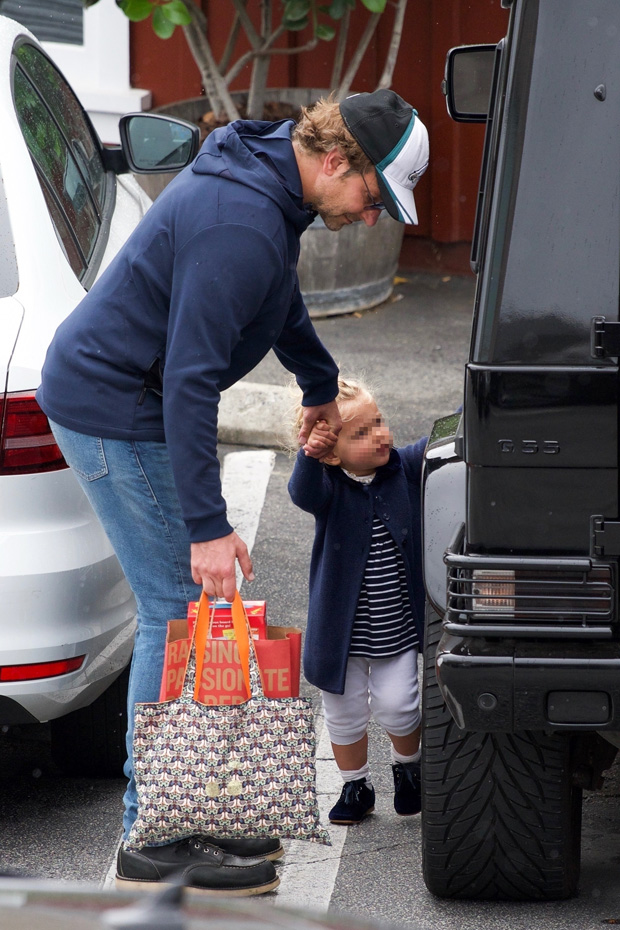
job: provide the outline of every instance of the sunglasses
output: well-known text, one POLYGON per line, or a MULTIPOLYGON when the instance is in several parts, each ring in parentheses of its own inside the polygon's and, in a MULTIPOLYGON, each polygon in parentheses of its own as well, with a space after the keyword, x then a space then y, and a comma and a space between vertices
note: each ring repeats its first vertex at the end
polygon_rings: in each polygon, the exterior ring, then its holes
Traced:
POLYGON ((372 195, 365 178, 364 174, 360 172, 366 188, 370 202, 370 203, 366 205, 364 209, 369 210, 376 210, 381 211, 386 209, 385 205, 382 201, 374 202, 372 195))

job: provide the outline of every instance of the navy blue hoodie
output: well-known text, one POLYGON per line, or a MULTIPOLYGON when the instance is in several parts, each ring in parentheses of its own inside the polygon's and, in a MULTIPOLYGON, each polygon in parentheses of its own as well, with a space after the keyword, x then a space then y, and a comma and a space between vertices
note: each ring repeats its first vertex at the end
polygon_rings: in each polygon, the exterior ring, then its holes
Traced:
POLYGON ((271 348, 303 389, 305 406, 330 402, 337 394, 337 367, 315 332, 300 294, 296 268, 300 236, 314 218, 303 206, 301 181, 290 138, 293 121, 274 123, 238 121, 210 134, 195 160, 165 189, 96 284, 58 329, 47 354, 37 401, 51 420, 77 432, 109 438, 166 441, 184 517, 192 541, 206 541, 229 533, 216 456, 219 393, 249 373, 271 348))

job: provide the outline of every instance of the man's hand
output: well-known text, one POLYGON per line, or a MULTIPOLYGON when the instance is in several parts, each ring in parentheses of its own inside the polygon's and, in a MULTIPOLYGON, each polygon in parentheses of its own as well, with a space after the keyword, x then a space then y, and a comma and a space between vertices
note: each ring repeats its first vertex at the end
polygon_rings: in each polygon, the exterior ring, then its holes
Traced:
POLYGON ((246 580, 254 581, 253 565, 247 547, 235 531, 227 536, 208 541, 191 544, 191 560, 192 576, 195 583, 201 584, 206 594, 211 597, 223 597, 230 603, 233 599, 236 588, 236 561, 238 561, 246 580))
POLYGON ((315 457, 321 457, 335 445, 339 433, 342 427, 342 422, 337 404, 335 400, 325 405, 303 408, 303 421, 298 437, 299 444, 303 447, 306 454, 315 457), (312 429, 318 420, 324 421, 330 429, 323 438, 328 444, 328 448, 321 451, 320 455, 316 455, 316 451, 310 446, 309 441, 312 429))

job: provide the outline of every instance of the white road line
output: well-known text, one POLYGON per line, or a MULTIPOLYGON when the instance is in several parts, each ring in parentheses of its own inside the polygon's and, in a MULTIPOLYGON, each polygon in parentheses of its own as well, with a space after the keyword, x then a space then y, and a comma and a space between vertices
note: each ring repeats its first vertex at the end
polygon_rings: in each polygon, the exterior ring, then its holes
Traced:
MULTIPOLYGON (((222 481, 222 494, 227 503, 227 516, 228 520, 251 552, 255 539, 269 481, 275 462, 275 452, 266 450, 229 453, 224 457, 222 481)), ((240 588, 243 579, 241 571, 237 566, 237 587, 240 588)))
MULTIPOLYGON (((332 846, 302 841, 284 841, 286 852, 280 871, 281 884, 276 893, 276 904, 311 909, 316 913, 328 909, 348 828, 328 826, 332 846)), ((252 552, 269 481, 275 462, 275 452, 262 450, 230 453, 224 457, 222 481, 223 496, 227 503, 228 520, 252 552)), ((329 738, 321 714, 316 719, 317 741, 316 759, 317 767, 317 794, 322 824, 328 825, 327 814, 341 790, 342 781, 332 756, 329 738)), ((113 887, 116 868, 116 850, 102 885, 103 889, 113 887)), ((242 575, 237 569, 237 587, 241 585, 242 575)))
POLYGON ((317 913, 327 912, 335 884, 348 828, 344 826, 333 826, 328 824, 328 813, 341 791, 343 782, 332 755, 330 740, 322 716, 317 714, 316 720, 317 740, 316 758, 317 780, 317 795, 322 824, 327 827, 332 842, 331 846, 297 840, 283 843, 286 851, 279 873, 281 883, 276 893, 276 904, 317 913))

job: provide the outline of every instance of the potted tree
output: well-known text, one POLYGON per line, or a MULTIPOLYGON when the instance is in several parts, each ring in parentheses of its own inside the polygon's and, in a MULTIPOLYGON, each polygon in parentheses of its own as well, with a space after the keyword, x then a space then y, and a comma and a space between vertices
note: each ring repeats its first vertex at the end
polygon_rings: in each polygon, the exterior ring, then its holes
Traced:
MULTIPOLYGON (((387 0, 271 0, 261 0, 257 17, 251 15, 247 0, 229 0, 233 14, 228 39, 218 59, 209 40, 207 18, 198 0, 115 0, 129 19, 135 22, 149 19, 158 38, 169 39, 176 29, 181 29, 201 78, 204 94, 160 109, 197 123, 204 135, 217 126, 239 118, 274 119, 298 116, 300 105, 308 105, 331 92, 339 101, 348 95, 375 35, 380 19, 386 14, 387 0), (322 42, 334 43, 333 67, 328 78, 328 89, 302 88, 269 88, 268 83, 270 63, 276 56, 308 54, 322 42), (231 92, 230 85, 242 74, 249 74, 247 92, 231 92), (354 18, 363 15, 367 21, 355 41, 351 37, 354 18), (303 33, 303 41, 296 45, 292 40, 293 33, 303 33)), ((373 306, 390 296, 405 228, 384 212, 374 230, 359 222, 334 235, 317 219, 304 235, 298 269, 302 290, 311 315, 329 315, 373 306)), ((402 34, 407 0, 396 0, 392 5, 391 35, 376 88, 390 88, 402 34)), ((100 0, 82 0, 86 7, 100 0)), ((158 189, 150 188, 149 193, 156 196, 158 189)))

